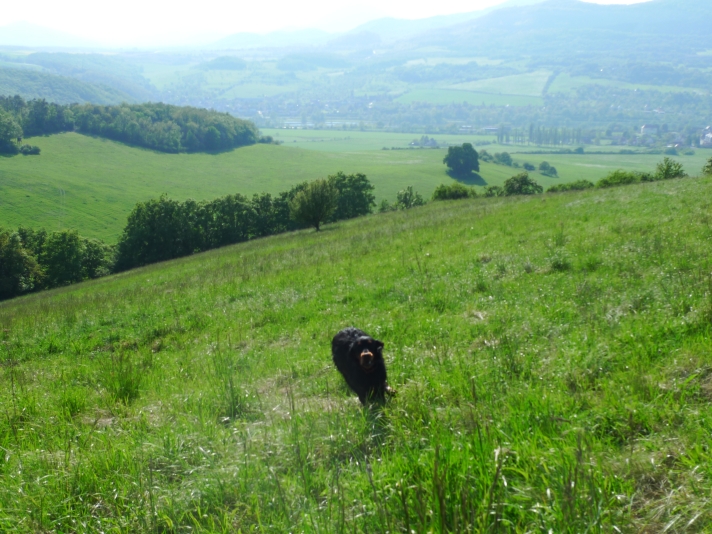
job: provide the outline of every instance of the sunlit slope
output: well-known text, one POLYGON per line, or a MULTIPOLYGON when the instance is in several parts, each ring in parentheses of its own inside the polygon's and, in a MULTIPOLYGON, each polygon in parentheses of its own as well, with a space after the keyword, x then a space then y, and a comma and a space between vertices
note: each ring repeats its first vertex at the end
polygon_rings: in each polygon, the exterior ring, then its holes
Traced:
MULTIPOLYGON (((304 180, 311 180, 341 171, 365 173, 375 186, 377 197, 393 201, 398 191, 410 185, 428 197, 438 184, 452 180, 446 175, 442 150, 349 152, 315 152, 287 146, 257 145, 218 154, 166 154, 78 134, 62 134, 28 140, 42 149, 40 157, 0 158, 0 225, 12 227, 22 225, 51 229, 76 228, 84 235, 115 241, 135 203, 165 194, 174 199, 210 199, 232 193, 252 194, 262 192, 279 193, 304 180)), ((493 183, 500 183, 511 175, 511 170, 490 166, 483 169, 482 178, 493 183)))
MULTIPOLYGON (((217 154, 167 154, 73 133, 29 139, 43 150, 40 156, 0 158, 0 225, 12 227, 23 225, 50 229, 75 228, 83 235, 115 242, 125 224, 127 216, 136 203, 165 194, 174 199, 211 199, 228 194, 279 193, 304 180, 311 180, 341 171, 365 173, 374 185, 377 198, 394 201, 398 191, 411 185, 427 199, 439 184, 452 182, 442 162, 446 149, 404 149, 419 135, 362 132, 267 130, 267 134, 278 136, 284 145, 257 145, 217 154), (384 146, 405 148, 401 150, 380 150, 384 146)), ((554 184, 582 179, 596 181, 615 169, 652 171, 663 156, 641 154, 583 155, 517 154, 537 147, 488 145, 483 148, 491 152, 511 151, 515 162, 537 164, 545 160, 558 168, 558 179, 533 173, 532 177, 546 188, 554 184)), ((468 185, 499 185, 523 169, 482 163, 479 176, 467 181, 468 185)), ((708 156, 702 149, 694 155, 677 158, 691 175, 697 174, 708 156)), ((480 138, 456 135, 436 137, 441 142, 460 143, 480 138)))
POLYGON ((0 304, 0 448, 0 525, 17 532, 72 531, 79 524, 88 531, 432 532, 661 532, 672 521, 695 533, 712 529, 709 495, 712 488, 710 381, 712 360, 709 240, 712 234, 709 200, 712 178, 538 197, 448 202, 326 226, 324 231, 280 235, 0 304), (391 383, 399 392, 379 418, 364 414, 331 365, 329 347, 332 334, 347 325, 357 325, 384 341, 391 383))

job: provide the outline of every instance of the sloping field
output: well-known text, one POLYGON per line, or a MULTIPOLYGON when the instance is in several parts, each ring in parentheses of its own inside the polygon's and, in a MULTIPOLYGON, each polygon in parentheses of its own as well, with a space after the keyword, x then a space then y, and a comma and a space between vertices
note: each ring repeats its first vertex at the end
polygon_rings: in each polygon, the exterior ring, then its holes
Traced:
POLYGON ((301 232, 264 239, 0 304, 0 531, 29 532, 662 532, 671 524, 676 532, 706 532, 712 529, 712 459, 712 356, 710 178, 677 180, 609 190, 531 198, 483 199, 441 203, 327 226, 322 233, 301 232), (384 342, 390 381, 399 393, 383 410, 363 411, 330 363, 330 337, 347 325, 359 326, 384 342))
POLYGON ((541 70, 523 74, 488 79, 462 83, 449 86, 450 89, 455 89, 495 94, 534 96, 541 96, 545 85, 548 79, 551 75, 551 72, 541 70))
MULTIPOLYGON (((386 198, 393 201, 398 191, 410 185, 428 198, 440 183, 451 181, 442 162, 445 153, 441 150, 318 152, 286 146, 256 145, 218 154, 167 154, 77 134, 61 134, 27 141, 41 147, 41 156, 2 158, 0 169, 0 225, 14 227, 22 225, 49 229, 76 228, 84 235, 114 242, 125 225, 126 218, 136 203, 165 194, 174 199, 211 199, 231 193, 253 194, 262 192, 279 193, 300 182, 327 176, 340 171, 365 173, 375 186, 378 199, 386 198)), ((481 174, 485 182, 500 184, 513 173, 511 169, 493 165, 483 165, 481 174)))
POLYGON ((697 88, 659 85, 647 85, 628 83, 614 80, 586 77, 588 76, 572 76, 568 74, 560 74, 554 81, 548 89, 548 93, 552 94, 557 93, 569 93, 578 88, 589 85, 600 85, 630 90, 670 92, 687 92, 705 94, 708 92, 697 88))

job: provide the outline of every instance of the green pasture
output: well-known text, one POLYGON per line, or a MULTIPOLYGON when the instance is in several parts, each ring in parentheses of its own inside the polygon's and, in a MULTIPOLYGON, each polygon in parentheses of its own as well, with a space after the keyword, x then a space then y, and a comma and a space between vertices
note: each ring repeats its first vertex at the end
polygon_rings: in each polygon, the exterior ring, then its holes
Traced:
POLYGON ((446 104, 467 102, 472 105, 519 106, 539 106, 543 105, 543 100, 540 96, 510 95, 499 94, 466 90, 464 86, 460 89, 455 86, 451 89, 434 88, 432 89, 414 89, 407 92, 395 99, 398 103, 409 104, 415 102, 425 102, 435 104, 446 104))
POLYGON ((600 85, 610 87, 614 87, 629 90, 654 91, 665 92, 685 92, 702 93, 706 94, 708 91, 696 88, 658 85, 645 85, 629 83, 613 80, 594 78, 583 76, 572 76, 568 74, 560 74, 555 79, 549 88, 547 93, 569 93, 577 88, 590 85, 600 85))
MULTIPOLYGON (((286 145, 311 150, 334 152, 346 152, 380 150, 384 148, 391 148, 408 149, 410 142, 420 139, 423 134, 388 132, 379 132, 340 130, 328 130, 280 128, 272 129, 266 128, 261 130, 262 135, 270 135, 276 140, 281 141, 286 145)), ((455 144, 483 142, 493 142, 497 139, 493 135, 447 134, 433 134, 429 136, 444 144, 455 144)))
MULTIPOLYGON (((129 146, 108 140, 71 133, 30 139, 30 143, 41 147, 42 155, 31 157, 20 156, 0 158, 0 225, 14 227, 22 225, 49 229, 76 228, 84 235, 114 242, 125 225, 127 215, 136 203, 165 194, 174 199, 211 199, 231 193, 251 194, 262 192, 279 193, 304 180, 311 180, 341 171, 365 173, 375 186, 378 199, 394 200, 397 192, 410 185, 428 198, 436 186, 450 180, 442 163, 444 150, 360 151, 320 152, 287 146, 257 145, 218 154, 167 154, 129 146)), ((508 170, 493 165, 483 166, 481 177, 489 183, 500 183, 511 174, 508 170)))
POLYGON ((449 88, 462 90, 473 91, 495 94, 520 95, 536 97, 541 95, 545 85, 552 73, 549 71, 540 70, 528 73, 501 77, 462 83, 449 86, 449 88))
POLYGON ((712 178, 686 179, 578 193, 441 202, 406 211, 381 214, 326 226, 322 232, 302 231, 254 241, 0 304, 0 532, 324 533, 427 532, 527 533, 702 532, 712 531, 712 410, 712 263, 710 258, 712 178), (398 393, 381 409, 363 410, 331 364, 330 339, 340 328, 356 325, 384 342, 390 383, 398 393))
MULTIPOLYGON (((405 146, 420 135, 371 132, 345 132, 322 130, 264 130, 265 134, 274 135, 283 145, 257 145, 217 154, 167 154, 73 133, 34 138, 27 141, 41 147, 41 156, 0 157, 0 225, 8 227, 27 226, 56 230, 66 228, 77 229, 83 235, 115 242, 126 223, 126 218, 136 203, 165 194, 177 200, 193 199, 207 200, 228 194, 279 193, 300 182, 338 173, 364 173, 374 185, 377 199, 394 200, 398 191, 410 185, 428 199, 439 184, 452 182, 442 162, 446 149, 380 150, 384 146, 405 146)), ((582 179, 596 181, 615 169, 652 170, 663 157, 656 155, 525 155, 516 153, 531 147, 489 145, 485 147, 490 153, 508 151, 519 164, 547 161, 558 169, 559 177, 553 178, 533 173, 534 178, 545 188, 555 184, 582 179)), ((482 162, 480 174, 466 183, 473 186, 499 185, 522 169, 482 162)), ((689 174, 697 175, 710 154, 699 149, 695 155, 679 157, 689 174)), ((458 143, 488 138, 483 136, 434 136, 440 141, 458 143)))

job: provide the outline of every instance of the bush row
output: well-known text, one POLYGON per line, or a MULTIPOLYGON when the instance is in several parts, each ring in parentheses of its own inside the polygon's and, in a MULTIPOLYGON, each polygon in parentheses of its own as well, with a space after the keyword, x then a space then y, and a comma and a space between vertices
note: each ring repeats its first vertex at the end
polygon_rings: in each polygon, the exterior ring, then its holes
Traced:
MULTIPOLYGON (((687 176, 681 164, 669 158, 665 158, 656 167, 655 171, 651 173, 646 172, 618 170, 614 171, 596 183, 586 180, 581 180, 552 186, 547 189, 547 193, 552 193, 595 188, 605 188, 638 183, 681 178, 687 176)), ((536 194, 543 192, 543 188, 525 172, 512 177, 505 181, 503 187, 494 185, 485 187, 481 196, 489 197, 536 194)), ((459 183, 448 185, 443 184, 437 187, 431 199, 435 201, 474 198, 479 196, 474 188, 465 186, 459 183)), ((711 157, 701 172, 707 175, 712 175, 712 159, 711 157)))

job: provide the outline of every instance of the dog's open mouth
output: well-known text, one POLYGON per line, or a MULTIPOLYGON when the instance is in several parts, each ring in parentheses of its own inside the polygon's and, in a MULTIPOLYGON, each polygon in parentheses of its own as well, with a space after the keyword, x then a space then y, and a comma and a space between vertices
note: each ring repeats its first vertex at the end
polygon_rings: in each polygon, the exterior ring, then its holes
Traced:
POLYGON ((367 349, 366 349, 361 352, 359 359, 360 366, 367 372, 372 370, 375 363, 375 359, 373 353, 367 349))

